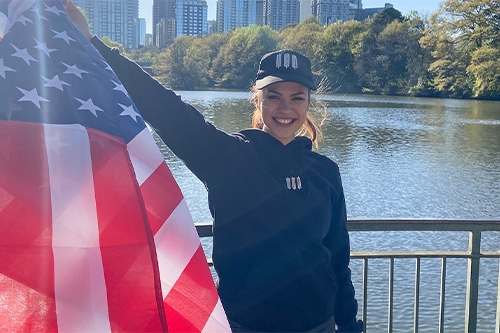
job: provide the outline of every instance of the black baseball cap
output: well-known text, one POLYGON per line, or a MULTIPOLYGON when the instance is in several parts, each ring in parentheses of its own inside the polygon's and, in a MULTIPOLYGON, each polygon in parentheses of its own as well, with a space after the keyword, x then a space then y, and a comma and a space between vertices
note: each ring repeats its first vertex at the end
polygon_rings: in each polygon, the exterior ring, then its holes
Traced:
POLYGON ((256 89, 261 89, 273 83, 290 81, 300 83, 314 90, 317 88, 313 80, 313 75, 311 69, 311 61, 306 57, 296 52, 289 50, 281 50, 265 54, 261 59, 256 79, 256 89))

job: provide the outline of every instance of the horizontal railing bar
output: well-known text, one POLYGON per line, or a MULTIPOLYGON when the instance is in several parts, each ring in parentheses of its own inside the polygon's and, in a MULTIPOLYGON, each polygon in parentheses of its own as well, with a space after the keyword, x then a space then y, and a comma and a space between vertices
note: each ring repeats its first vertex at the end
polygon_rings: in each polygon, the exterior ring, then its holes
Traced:
POLYGON ((500 252, 496 252, 492 251, 483 252, 479 255, 473 255, 468 252, 460 251, 378 251, 374 252, 351 252, 350 259, 362 259, 367 258, 371 259, 380 258, 500 258, 500 252))
MULTIPOLYGON (((423 219, 397 218, 391 219, 383 218, 348 218, 348 227, 349 231, 477 231, 500 231, 500 219, 477 219, 467 220, 445 219, 423 219)), ((212 237, 212 222, 202 222, 200 223, 195 223, 198 233, 200 237, 212 237)))
MULTIPOLYGON (((472 255, 467 252, 432 252, 428 251, 424 252, 391 252, 351 252, 350 258, 354 260, 365 259, 380 259, 389 258, 402 259, 425 258, 451 258, 468 259, 472 258, 487 259, 500 259, 500 253, 491 251, 485 252, 480 255, 472 255)), ((207 257, 209 264, 213 264, 212 259, 207 257)))
POLYGON ((500 219, 477 219, 467 220, 445 219, 418 219, 402 218, 386 219, 372 218, 368 219, 362 218, 348 218, 348 229, 351 231, 473 231, 477 230, 486 231, 500 231, 500 219))
MULTIPOLYGON (((483 252, 481 255, 473 255, 467 252, 455 251, 436 252, 430 251, 397 252, 389 251, 380 251, 376 252, 351 252, 350 257, 352 259, 374 259, 393 258, 397 259, 408 258, 460 258, 464 259, 473 258, 478 258, 482 259, 491 258, 500 258, 500 252, 488 251, 483 252)), ((209 263, 211 263, 213 259, 208 258, 209 263)))

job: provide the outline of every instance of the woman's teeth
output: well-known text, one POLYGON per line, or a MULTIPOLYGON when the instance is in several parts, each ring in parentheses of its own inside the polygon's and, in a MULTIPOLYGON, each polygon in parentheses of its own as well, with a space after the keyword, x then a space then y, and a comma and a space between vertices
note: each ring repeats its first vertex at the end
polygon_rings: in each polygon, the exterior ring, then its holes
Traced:
POLYGON ((287 119, 279 118, 275 118, 275 119, 278 123, 285 124, 289 124, 294 120, 292 119, 287 119))

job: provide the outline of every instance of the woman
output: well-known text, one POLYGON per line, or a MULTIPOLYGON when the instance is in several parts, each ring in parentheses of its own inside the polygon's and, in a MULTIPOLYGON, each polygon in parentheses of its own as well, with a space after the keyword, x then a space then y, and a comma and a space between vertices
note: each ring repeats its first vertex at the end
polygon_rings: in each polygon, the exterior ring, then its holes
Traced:
POLYGON ((152 125, 163 140, 171 149, 205 185, 208 191, 210 210, 214 219, 213 234, 213 262, 218 275, 217 284, 219 295, 234 332, 333 332, 337 323, 340 332, 362 332, 362 323, 356 320, 357 307, 349 269, 349 246, 343 190, 337 165, 326 157, 311 151, 312 144, 309 138, 296 135, 305 125, 315 141, 316 126, 308 117, 311 90, 315 89, 309 59, 293 51, 281 51, 268 54, 263 57, 256 80, 254 128, 230 135, 219 130, 205 121, 202 115, 173 92, 165 88, 134 63, 119 54, 118 50, 109 48, 96 37, 91 35, 86 20, 70 1, 67 10, 74 22, 91 41, 114 70, 144 118, 152 125))

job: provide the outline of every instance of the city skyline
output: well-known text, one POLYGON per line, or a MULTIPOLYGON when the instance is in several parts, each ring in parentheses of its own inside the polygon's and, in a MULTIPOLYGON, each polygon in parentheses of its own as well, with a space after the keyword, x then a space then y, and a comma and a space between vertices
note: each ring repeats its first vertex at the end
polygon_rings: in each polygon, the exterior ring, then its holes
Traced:
MULTIPOLYGON (((401 11, 403 15, 408 14, 411 10, 416 10, 422 13, 430 13, 435 12, 439 7, 439 3, 442 1, 430 0, 421 0, 417 2, 411 2, 407 0, 363 0, 363 8, 384 7, 385 2, 392 3, 397 10, 401 11)), ((146 33, 152 33, 152 8, 153 0, 139 0, 139 18, 146 18, 146 33)), ((207 16, 208 20, 216 20, 216 12, 217 0, 207 0, 208 8, 207 16)))

